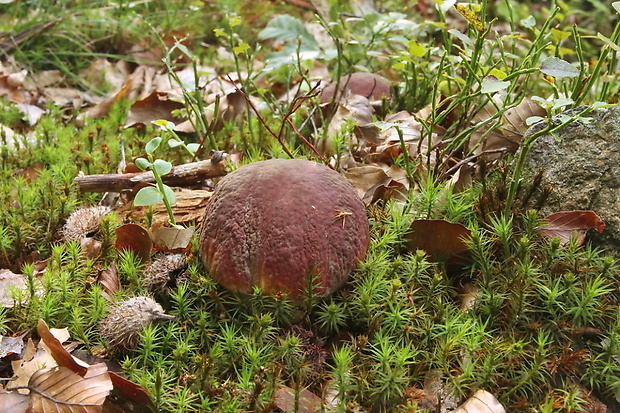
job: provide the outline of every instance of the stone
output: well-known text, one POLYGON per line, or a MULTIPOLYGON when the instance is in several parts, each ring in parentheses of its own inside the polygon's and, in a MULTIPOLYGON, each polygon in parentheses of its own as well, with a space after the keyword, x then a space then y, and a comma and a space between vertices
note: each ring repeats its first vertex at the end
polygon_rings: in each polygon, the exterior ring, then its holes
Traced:
MULTIPOLYGON (((589 242, 616 256, 620 255, 620 107, 596 108, 578 120, 558 130, 554 135, 544 135, 538 138, 527 155, 524 169, 525 173, 523 182, 531 182, 538 173, 542 173, 541 183, 534 191, 534 199, 541 199, 544 188, 552 189, 550 194, 543 204, 540 212, 543 217, 555 212, 578 210, 591 210, 598 214, 607 226, 600 234, 591 230, 588 235, 589 242)), ((574 116, 587 108, 582 106, 555 116, 553 120, 558 125, 562 116, 574 116)), ((545 127, 545 123, 539 123, 529 128, 525 139, 545 127)))

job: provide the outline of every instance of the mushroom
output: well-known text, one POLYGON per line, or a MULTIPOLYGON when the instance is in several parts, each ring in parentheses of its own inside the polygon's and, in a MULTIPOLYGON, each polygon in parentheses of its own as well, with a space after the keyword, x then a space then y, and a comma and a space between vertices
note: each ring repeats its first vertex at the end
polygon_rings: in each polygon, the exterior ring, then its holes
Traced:
POLYGON ((245 165, 223 178, 218 184, 205 211, 200 238, 200 255, 213 278, 229 290, 248 293, 258 286, 265 295, 285 294, 293 299, 301 298, 310 291, 314 294, 326 296, 343 286, 366 252, 369 240, 369 227, 364 205, 346 179, 326 166, 311 161, 298 159, 274 159, 245 165))
POLYGON ((377 74, 365 72, 357 72, 340 78, 340 82, 331 82, 322 92, 320 101, 322 105, 330 103, 333 99, 336 91, 336 87, 338 84, 338 91, 335 99, 340 100, 349 94, 356 95, 360 95, 365 97, 371 102, 375 102, 380 101, 384 97, 389 99, 391 96, 391 85, 390 81, 377 74))

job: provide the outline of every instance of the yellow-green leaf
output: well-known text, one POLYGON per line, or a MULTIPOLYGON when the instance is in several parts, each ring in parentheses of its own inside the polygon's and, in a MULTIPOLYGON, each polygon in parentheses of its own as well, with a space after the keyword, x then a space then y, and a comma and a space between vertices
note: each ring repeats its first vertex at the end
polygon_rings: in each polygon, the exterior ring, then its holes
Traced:
POLYGON ((250 47, 249 44, 248 44, 244 42, 240 42, 237 46, 233 48, 233 52, 237 55, 242 54, 247 51, 250 47))
POLYGON ((213 31, 216 36, 219 37, 225 37, 227 38, 228 36, 223 30, 219 29, 214 29, 213 31))
POLYGON ((412 39, 409 43, 409 54, 412 56, 417 57, 421 57, 425 55, 427 51, 427 48, 416 41, 412 39))
POLYGON ((231 27, 234 27, 240 24, 241 24, 242 20, 241 17, 237 16, 234 16, 230 18, 229 23, 231 27))
POLYGON ((552 35, 556 42, 559 42, 568 38, 571 36, 571 32, 559 30, 559 29, 552 28, 551 31, 552 35))

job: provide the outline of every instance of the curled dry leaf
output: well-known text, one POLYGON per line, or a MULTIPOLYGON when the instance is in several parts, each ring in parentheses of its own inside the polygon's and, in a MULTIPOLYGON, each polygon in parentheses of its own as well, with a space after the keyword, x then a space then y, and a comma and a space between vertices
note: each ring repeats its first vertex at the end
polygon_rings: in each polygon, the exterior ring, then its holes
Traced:
MULTIPOLYGON (((503 153, 512 153, 516 152, 525 133, 529 127, 526 122, 529 117, 536 116, 546 117, 546 110, 541 106, 529 98, 525 98, 519 104, 514 107, 509 109, 502 115, 499 128, 489 132, 489 126, 484 126, 478 129, 473 133, 467 149, 477 155, 485 154, 488 159, 496 159, 503 153)), ((474 125, 487 121, 498 113, 498 108, 504 104, 499 97, 495 95, 492 102, 487 103, 482 109, 475 114, 472 121, 474 125)))
POLYGON ((468 249, 466 241, 471 235, 470 231, 463 225, 458 223, 453 223, 443 220, 434 220, 420 219, 412 222, 407 238, 408 240, 406 244, 408 250, 414 252, 417 250, 422 250, 426 252, 432 260, 439 261, 446 260, 457 255, 464 254, 468 249))
POLYGON ((368 165, 350 168, 342 174, 356 190, 358 195, 367 206, 379 199, 400 198, 406 196, 409 186, 406 171, 399 167, 394 165, 390 166, 384 164, 368 165))
POLYGON ((345 137, 345 146, 348 148, 365 146, 366 142, 374 140, 376 133, 376 129, 372 123, 374 110, 366 97, 359 95, 348 95, 344 100, 339 103, 336 112, 329 123, 325 139, 317 145, 319 150, 326 155, 335 155, 338 149, 335 145, 335 140, 337 136, 343 133, 343 128, 352 122, 354 126, 353 133, 345 137))
POLYGON ((605 229, 605 224, 595 212, 587 210, 578 210, 574 211, 567 211, 551 214, 544 218, 543 225, 539 230, 540 234, 548 238, 552 238, 559 237, 561 245, 567 244, 573 236, 576 238, 579 245, 583 244, 588 230, 593 229, 600 233, 605 229))
POLYGON ((116 228, 116 239, 115 248, 119 251, 126 249, 133 251, 136 256, 144 263, 148 263, 150 260, 150 256, 153 245, 151 237, 148 231, 139 225, 135 224, 126 224, 116 228))
POLYGON ((156 251, 169 252, 177 252, 186 251, 191 247, 190 243, 195 231, 195 227, 194 226, 186 228, 174 228, 161 226, 151 229, 151 234, 153 242, 153 246, 156 251))
POLYGON ((378 137, 380 144, 375 151, 379 154, 392 148, 398 149, 395 151, 389 151, 394 159, 402 152, 401 135, 404 142, 411 157, 415 157, 419 155, 426 155, 439 141, 437 133, 432 133, 429 140, 428 136, 423 136, 422 129, 422 124, 417 120, 415 116, 406 111, 402 111, 397 113, 386 116, 385 121, 381 124, 385 125, 378 137))
POLYGON ((165 93, 155 91, 145 98, 134 103, 130 108, 125 126, 126 128, 133 127, 137 125, 150 125, 152 121, 163 119, 170 121, 179 121, 179 119, 174 117, 171 113, 175 110, 181 109, 185 106, 177 101, 169 100, 165 93))
POLYGON ((114 295, 121 289, 120 279, 118 275, 118 269, 116 263, 112 262, 108 268, 102 271, 98 279, 99 283, 102 287, 102 296, 111 302, 114 302, 114 295))

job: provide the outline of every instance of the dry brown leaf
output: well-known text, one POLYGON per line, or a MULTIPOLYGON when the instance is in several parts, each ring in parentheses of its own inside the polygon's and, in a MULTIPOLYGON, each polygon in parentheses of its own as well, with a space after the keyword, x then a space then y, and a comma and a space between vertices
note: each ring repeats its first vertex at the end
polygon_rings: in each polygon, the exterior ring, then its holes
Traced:
POLYGON ((173 122, 179 122, 180 119, 174 116, 171 112, 184 108, 183 104, 176 101, 169 100, 167 94, 160 92, 154 92, 145 98, 136 102, 132 105, 128 114, 125 128, 133 127, 137 125, 150 125, 152 121, 163 119, 173 122))
POLYGON ((107 269, 102 271, 99 277, 98 281, 102 288, 102 296, 111 302, 115 302, 114 297, 116 293, 120 290, 121 286, 117 265, 113 261, 107 269))
POLYGON ((453 413, 506 413, 506 411, 502 404, 490 393, 484 390, 479 390, 463 404, 453 411, 453 413))
POLYGON ((29 75, 25 82, 26 87, 30 90, 39 89, 52 86, 60 84, 64 78, 60 70, 45 70, 47 71, 42 71, 29 75))
POLYGON ((0 413, 25 413, 27 410, 30 403, 30 395, 18 393, 19 392, 5 392, 0 385, 0 413))
POLYGON ((118 252, 125 249, 131 250, 143 263, 147 263, 150 261, 150 257, 153 244, 151 237, 147 230, 136 224, 124 224, 116 229, 116 238, 115 247, 118 252))
MULTIPOLYGON (((473 133, 467 149, 477 155, 485 154, 488 159, 497 159, 503 153, 515 153, 517 150, 525 132, 529 127, 526 123, 527 118, 534 116, 546 116, 546 110, 529 98, 525 98, 519 104, 505 112, 500 120, 501 124, 499 128, 489 132, 488 126, 481 127, 473 133)), ((494 106, 492 102, 487 103, 479 112, 475 114, 472 121, 474 125, 486 121, 497 114, 497 109, 495 105, 500 105, 504 104, 496 97, 494 106)))
POLYGON ((30 408, 35 412, 41 412, 54 411, 64 413, 82 412, 87 413, 101 412, 101 407, 113 387, 104 362, 89 368, 89 372, 84 378, 65 367, 38 370, 32 377, 28 386, 32 390, 30 408))
POLYGON ((52 102, 57 106, 62 108, 65 107, 70 107, 78 110, 84 106, 91 106, 99 104, 103 99, 87 92, 83 92, 75 89, 64 87, 47 87, 40 90, 47 102, 52 102))
POLYGON ((46 112, 46 110, 42 109, 37 106, 31 104, 23 103, 19 103, 14 106, 23 114, 23 119, 29 126, 33 126, 37 124, 40 119, 46 112))
POLYGON ((87 68, 79 72, 80 80, 89 87, 95 89, 99 89, 108 88, 108 90, 121 90, 125 84, 131 72, 128 63, 124 59, 119 60, 115 63, 110 62, 108 59, 102 58, 94 60, 87 68))
POLYGON ((65 367, 82 376, 86 373, 86 367, 78 363, 74 357, 63 347, 62 343, 68 340, 70 336, 67 329, 52 329, 50 330, 44 320, 40 319, 37 326, 37 331, 43 342, 38 345, 43 348, 50 354, 57 364, 58 366, 65 367))
POLYGON ((349 148, 354 147, 360 148, 366 145, 367 142, 376 140, 377 128, 372 124, 374 110, 369 101, 366 97, 359 95, 349 95, 338 104, 338 107, 328 126, 325 139, 320 141, 317 148, 323 153, 330 156, 336 154, 336 149, 334 140, 338 135, 342 134, 343 129, 347 124, 354 123, 353 133, 345 138, 345 147, 349 148))
MULTIPOLYGON (((69 336, 67 329, 49 329, 44 321, 40 320, 38 326, 37 330, 42 339, 36 348, 31 339, 27 342, 24 354, 23 359, 10 362, 12 367, 15 379, 10 384, 15 387, 23 387, 27 386, 33 374, 39 369, 56 367, 58 364, 57 359, 67 364, 65 367, 73 366, 78 370, 82 368, 74 361, 69 361, 70 356, 66 349, 62 346, 61 342, 68 340, 69 336), (57 357, 55 358, 51 348, 57 357)), ((27 394, 27 390, 20 389, 19 392, 23 394, 27 394)))
POLYGON ((458 223, 453 223, 443 220, 437 220, 419 219, 412 222, 407 238, 408 240, 406 244, 408 250, 414 252, 417 250, 422 250, 426 252, 432 260, 439 261, 447 260, 454 256, 464 254, 468 249, 465 240, 471 236, 471 232, 463 225, 458 223))
POLYGON ((407 193, 409 186, 407 175, 403 169, 395 165, 390 166, 383 164, 366 165, 350 168, 342 174, 352 185, 363 202, 368 205, 379 199, 400 198, 407 193))
POLYGON ((80 247, 82 255, 86 258, 93 259, 99 256, 101 252, 102 248, 102 242, 94 238, 88 237, 80 239, 80 247))
POLYGON ((283 386, 276 390, 274 402, 277 407, 285 413, 316 413, 321 412, 322 401, 320 397, 306 389, 303 389, 296 394, 295 390, 289 387, 283 386))
POLYGON ((540 234, 548 238, 559 237, 561 245, 566 245, 572 237, 576 238, 579 245, 583 244, 588 230, 593 229, 600 233, 605 229, 605 224, 595 212, 587 210, 578 210, 574 211, 567 211, 551 214, 544 218, 543 225, 539 230, 540 234))
POLYGON ((175 252, 186 251, 191 247, 190 243, 194 233, 195 233, 195 227, 181 228, 174 228, 161 226, 157 226, 151 230, 151 236, 153 240, 154 249, 157 251, 166 252, 175 252))
POLYGON ((13 176, 23 176, 28 183, 32 182, 39 177, 41 171, 45 166, 45 162, 37 162, 24 169, 20 169, 13 172, 13 176))
POLYGON ((25 334, 17 337, 12 337, 0 336, 0 359, 12 354, 17 355, 21 355, 25 345, 23 340, 25 334))

